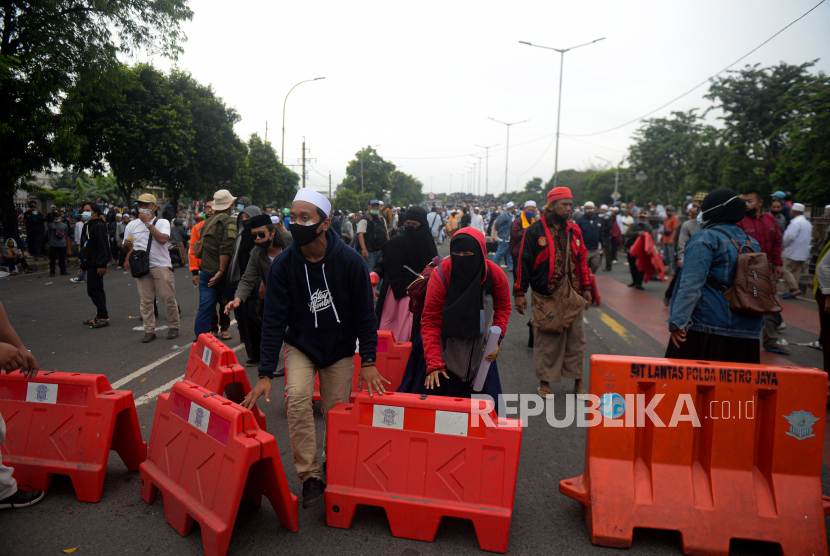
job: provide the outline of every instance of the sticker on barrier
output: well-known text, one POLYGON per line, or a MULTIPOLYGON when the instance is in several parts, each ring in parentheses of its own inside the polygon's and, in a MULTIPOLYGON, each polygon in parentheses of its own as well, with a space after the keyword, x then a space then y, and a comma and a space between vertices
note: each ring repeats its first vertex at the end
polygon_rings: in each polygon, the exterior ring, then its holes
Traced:
POLYGON ((394 393, 370 398, 367 393, 359 393, 353 404, 339 404, 327 413, 327 457, 326 520, 329 527, 350 528, 357 504, 384 507, 394 536, 432 542, 443 516, 469 519, 474 525, 481 550, 507 552, 521 444, 522 429, 520 420, 497 418, 491 402, 475 401, 495 426, 484 426, 488 420, 471 413, 472 401, 467 399, 394 393))
POLYGON ((259 428, 253 414, 248 410, 188 381, 175 383, 170 394, 160 394, 156 408, 148 458, 140 467, 142 497, 149 505, 154 502, 158 492, 162 492, 167 522, 183 537, 189 533, 194 522, 199 522, 206 556, 220 556, 226 554, 242 497, 256 506, 260 506, 263 495, 268 498, 282 525, 295 533, 298 529, 298 512, 297 497, 290 493, 275 437, 259 428))
POLYGON ((5 442, 1 448, 3 464, 14 469, 13 475, 19 484, 47 492, 55 475, 69 476, 79 501, 98 502, 101 498, 110 450, 119 454, 127 469, 137 472, 147 453, 147 444, 142 441, 132 391, 113 391, 105 375, 56 372, 41 372, 31 381, 16 373, 0 377, 0 409, 7 427, 5 442))
POLYGON ((591 358, 590 393, 599 397, 602 423, 587 430, 585 470, 582 476, 560 481, 560 492, 581 503, 592 543, 615 547, 630 547, 634 527, 680 531, 684 554, 728 555, 731 539, 745 539, 779 544, 784 555, 827 554, 825 514, 830 507, 822 496, 821 477, 827 383, 827 374, 815 369, 712 362, 595 355, 591 358))
MULTIPOLYGON (((184 379, 199 385, 236 403, 241 403, 251 390, 250 383, 245 368, 238 364, 234 351, 211 334, 204 333, 200 335, 197 342, 192 344, 184 379)), ((266 430, 266 417, 260 408, 255 406, 253 412, 261 429, 266 430)))
MULTIPOLYGON (((380 375, 389 380, 390 384, 384 384, 387 391, 394 392, 400 387, 412 347, 411 342, 396 342, 391 331, 378 330, 378 339, 377 357, 375 365, 380 375)), ((354 401, 358 391, 361 362, 360 356, 356 353, 352 364, 354 369, 350 402, 354 401)), ((319 375, 315 375, 312 401, 322 401, 320 393, 319 375)))

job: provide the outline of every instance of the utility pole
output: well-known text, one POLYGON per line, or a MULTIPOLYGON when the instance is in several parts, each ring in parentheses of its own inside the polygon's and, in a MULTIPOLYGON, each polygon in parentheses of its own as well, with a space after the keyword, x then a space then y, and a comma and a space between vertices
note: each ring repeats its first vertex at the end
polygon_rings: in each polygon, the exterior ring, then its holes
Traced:
POLYGON ((306 157, 305 137, 303 137, 302 148, 302 187, 305 188, 306 186, 306 161, 315 161, 316 163, 316 158, 310 158, 306 157))
POLYGON ((331 171, 329 171, 329 198, 330 202, 332 198, 332 194, 331 185, 332 187, 331 178, 331 171))
POLYGON ((265 142, 267 145, 268 127, 268 123, 266 120, 265 137, 265 142))
POLYGON ((476 144, 475 146, 477 146, 481 148, 485 148, 486 153, 485 157, 486 161, 485 189, 485 198, 489 191, 489 149, 499 145, 497 144, 489 146, 484 146, 476 144))
POLYGON ((505 196, 507 195, 508 173, 509 149, 509 134, 510 126, 529 121, 530 119, 519 122, 508 123, 497 120, 491 117, 487 118, 507 126, 507 131, 506 153, 505 174, 505 196))

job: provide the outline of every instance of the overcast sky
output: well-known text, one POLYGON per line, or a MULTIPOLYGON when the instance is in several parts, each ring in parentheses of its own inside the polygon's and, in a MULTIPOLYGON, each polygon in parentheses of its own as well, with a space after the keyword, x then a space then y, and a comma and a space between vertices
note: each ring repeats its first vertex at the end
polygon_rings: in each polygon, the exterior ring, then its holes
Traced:
MULTIPOLYGON (((554 170, 557 92, 560 54, 519 44, 519 40, 562 49, 606 37, 602 41, 565 53, 561 133, 571 135, 602 132, 646 114, 731 64, 817 4, 819 0, 572 1, 498 2, 476 1, 336 1, 190 0, 195 18, 183 26, 188 38, 177 64, 205 84, 212 84, 220 96, 243 117, 235 131, 245 141, 253 131, 264 137, 267 121, 269 142, 280 152, 283 100, 297 82, 324 76, 325 80, 299 85, 288 99, 285 124, 285 163, 297 165, 303 136, 310 151, 309 187, 327 191, 329 171, 335 187, 343 178, 346 166, 362 146, 379 144, 378 153, 424 183, 424 192, 458 191, 470 181, 465 175, 484 150, 474 145, 495 145, 489 156, 489 191, 504 191, 506 127, 487 118, 509 122, 531 120, 510 128, 508 190, 521 189, 534 175, 549 180, 554 170)), ((825 3, 739 64, 798 64, 821 57, 815 69, 830 73, 830 2, 825 3)), ((637 124, 589 137, 560 138, 559 169, 584 168, 606 164, 597 155, 617 163, 625 153, 637 124)), ((673 111, 707 106, 705 86, 651 116, 666 117, 673 111)), ((152 62, 166 70, 172 63, 158 58, 152 62)), ((486 171, 481 171, 481 189, 484 193, 486 171)))

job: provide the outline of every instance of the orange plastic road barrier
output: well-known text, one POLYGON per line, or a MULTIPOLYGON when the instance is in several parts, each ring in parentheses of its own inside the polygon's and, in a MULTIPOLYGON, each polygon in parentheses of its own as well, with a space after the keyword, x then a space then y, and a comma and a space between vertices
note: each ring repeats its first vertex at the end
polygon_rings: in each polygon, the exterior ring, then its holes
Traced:
POLYGON ((116 451, 129 470, 137 471, 147 455, 147 444, 142 440, 132 391, 113 391, 104 375, 57 372, 40 372, 33 380, 27 380, 19 374, 10 374, 0 377, 0 410, 7 425, 7 434, 2 450, 3 465, 15 468, 13 475, 19 484, 38 490, 48 491, 54 475, 66 475, 70 477, 78 499, 85 502, 98 502, 101 498, 110 449, 116 451))
MULTIPOLYGON (((387 391, 393 392, 397 390, 401 383, 411 351, 412 346, 411 342, 396 342, 391 331, 378 330, 378 339, 377 357, 375 365, 380 375, 389 380, 391 384, 384 384, 387 391)), ((359 389, 359 379, 361 368, 361 360, 359 355, 355 354, 353 364, 354 371, 352 385, 352 391, 350 395, 350 402, 354 402, 356 396, 359 389)), ((312 401, 322 401, 320 393, 319 375, 316 375, 313 390, 312 401)))
POLYGON ((200 525, 205 555, 212 556, 226 554, 242 497, 259 507, 263 495, 268 498, 282 525, 295 533, 298 529, 297 497, 290 493, 275 438, 259 428, 253 414, 248 410, 188 381, 175 383, 170 394, 160 394, 156 408, 148 458, 140 467, 141 497, 150 505, 154 502, 159 490, 162 491, 167 522, 182 536, 188 535, 195 520, 200 525))
POLYGON ((684 554, 728 555, 732 538, 778 543, 785 555, 828 554, 821 479, 827 375, 815 369, 697 361, 594 355, 591 359, 590 393, 601 397, 602 423, 587 430, 585 471, 582 476, 560 481, 560 492, 581 503, 592 543, 605 546, 628 547, 632 542, 632 529, 638 527, 680 531, 684 554))
MULTIPOLYGON (((250 384, 244 367, 238 364, 234 351, 211 334, 203 333, 199 337, 197 342, 192 345, 185 374, 184 379, 199 385, 236 403, 241 403, 251 390, 250 384)), ((254 414, 261 429, 266 430, 266 417, 260 408, 255 406, 254 414)))
POLYGON ((356 505, 378 506, 385 509, 393 536, 432 542, 443 516, 469 519, 473 522, 481 549, 502 553, 507 552, 522 434, 521 421, 514 419, 498 419, 490 402, 485 409, 494 427, 485 426, 485 421, 471 415, 471 400, 465 399, 395 393, 371 398, 361 391, 353 404, 338 404, 327 414, 327 457, 326 522, 331 527, 350 528, 356 505))

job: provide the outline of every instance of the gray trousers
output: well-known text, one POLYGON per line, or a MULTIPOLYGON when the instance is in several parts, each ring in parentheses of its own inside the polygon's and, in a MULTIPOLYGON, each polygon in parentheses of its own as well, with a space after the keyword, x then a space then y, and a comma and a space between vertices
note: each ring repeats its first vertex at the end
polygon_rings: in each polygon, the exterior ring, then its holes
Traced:
MULTIPOLYGON (((2 459, 0 456, 0 500, 4 499, 14 494, 17 490, 17 485, 16 480, 12 477, 13 468, 5 467, 2 463, 2 459)), ((0 446, 2 446, 4 442, 6 433, 6 427, 1 413, 0 416, 0 446)))
POLYGON ((764 316, 764 326, 762 330, 762 344, 764 348, 772 348, 776 346, 779 338, 777 328, 778 323, 777 314, 768 314, 764 316))

